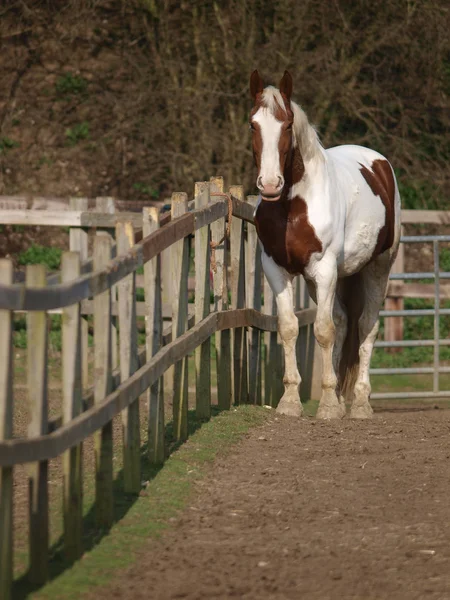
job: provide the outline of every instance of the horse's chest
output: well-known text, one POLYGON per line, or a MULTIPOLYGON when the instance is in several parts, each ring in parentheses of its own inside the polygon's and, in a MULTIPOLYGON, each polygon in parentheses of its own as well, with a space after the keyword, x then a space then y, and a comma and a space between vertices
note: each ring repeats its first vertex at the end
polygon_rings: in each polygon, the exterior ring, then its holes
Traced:
POLYGON ((280 266, 284 268, 292 275, 303 273, 313 253, 322 251, 322 245, 308 219, 307 214, 307 206, 304 200, 300 198, 295 198, 289 201, 267 202, 262 201, 258 207, 255 217, 255 223, 259 238, 264 248, 265 253, 269 256, 280 266))

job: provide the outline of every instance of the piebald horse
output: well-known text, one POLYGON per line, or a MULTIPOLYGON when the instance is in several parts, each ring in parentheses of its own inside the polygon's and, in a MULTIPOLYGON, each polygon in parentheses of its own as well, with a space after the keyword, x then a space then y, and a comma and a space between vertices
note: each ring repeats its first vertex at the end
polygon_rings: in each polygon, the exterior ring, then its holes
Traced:
POLYGON ((379 325, 379 312, 385 298, 389 274, 397 253, 400 239, 400 196, 392 167, 385 157, 373 150, 355 145, 345 145, 324 149, 303 110, 291 100, 293 84, 291 75, 285 71, 278 88, 270 86, 265 88, 257 70, 250 77, 250 89, 254 104, 250 117, 253 152, 258 172, 257 185, 260 193, 255 211, 255 223, 262 250, 262 266, 276 299, 278 314, 278 327, 285 355, 284 392, 277 409, 279 413, 300 417, 302 410, 299 394, 300 375, 297 367, 295 346, 298 335, 298 322, 293 309, 293 278, 300 274, 304 276, 311 296, 317 305, 314 333, 321 350, 323 360, 322 391, 317 417, 327 419, 344 417, 346 410, 345 400, 351 404, 350 417, 367 418, 371 417, 369 365, 379 325))

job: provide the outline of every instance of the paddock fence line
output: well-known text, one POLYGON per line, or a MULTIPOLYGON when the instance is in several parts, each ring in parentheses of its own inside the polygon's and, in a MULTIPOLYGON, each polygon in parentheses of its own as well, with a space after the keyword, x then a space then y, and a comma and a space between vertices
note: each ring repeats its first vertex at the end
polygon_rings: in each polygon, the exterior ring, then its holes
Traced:
MULTIPOLYGON (((72 199, 68 211, 29 210, 0 212, 1 223, 69 226, 70 250, 62 255, 60 273, 48 275, 44 265, 27 265, 24 282, 15 272, 11 260, 0 259, 0 598, 10 599, 13 579, 13 468, 19 464, 29 464, 29 580, 38 587, 48 580, 49 526, 48 462, 62 456, 64 552, 71 562, 82 556, 83 496, 82 445, 90 435, 95 439, 95 509, 98 528, 108 529, 113 523, 113 418, 121 414, 124 490, 137 496, 141 489, 140 396, 146 395, 148 458, 150 463, 160 465, 166 460, 164 395, 171 391, 173 407, 173 438, 181 443, 188 437, 188 356, 194 352, 196 417, 209 420, 213 399, 221 411, 242 403, 275 405, 282 393, 283 369, 273 294, 262 276, 257 237, 253 221, 256 196, 244 197, 242 185, 229 188, 233 210, 229 234, 215 249, 216 270, 211 284, 210 241, 218 242, 224 237, 228 210, 222 177, 214 177, 208 182, 197 182, 192 202, 185 193, 172 194, 170 215, 161 215, 157 207, 145 207, 140 215, 116 212, 112 198, 97 199, 95 210, 88 211, 87 199, 72 199), (14 313, 27 311, 27 378, 30 413, 28 437, 13 437, 14 402, 15 398, 13 328, 14 313), (48 412, 49 338, 47 322, 52 311, 62 312, 61 415, 50 418, 48 412), (194 303, 189 303, 190 240, 194 236, 194 303), (166 271, 166 311, 171 323, 163 326, 162 257, 166 271), (212 393, 211 345, 215 345, 217 399, 212 393), (88 333, 92 331, 94 351, 92 371, 89 361, 88 333), (138 344, 138 326, 145 328, 145 344, 138 344), (144 301, 137 302, 138 276, 143 289, 144 301), (88 229, 97 228, 91 240, 88 229), (89 257, 89 246, 93 245, 93 257, 89 257)), ((311 390, 314 359, 313 325, 316 308, 310 307, 305 284, 299 277, 296 282, 295 307, 300 326, 299 357, 303 374, 302 395, 306 399, 311 390)))
MULTIPOLYGON (((421 272, 401 272, 397 269, 390 274, 390 281, 404 283, 400 286, 400 291, 409 290, 412 297, 432 298, 434 302, 434 308, 407 309, 401 308, 390 309, 386 305, 385 310, 380 311, 380 316, 385 318, 385 324, 393 319, 433 316, 434 320, 433 339, 425 340, 402 340, 379 341, 375 342, 375 347, 382 348, 433 347, 433 364, 429 367, 377 368, 370 369, 370 374, 378 376, 389 375, 433 375, 432 390, 413 392, 382 392, 370 394, 372 399, 445 398, 450 398, 450 390, 440 390, 440 374, 450 374, 450 367, 440 365, 440 347, 450 346, 450 338, 440 338, 440 316, 450 315, 450 308, 441 308, 440 304, 442 299, 448 298, 448 291, 449 285, 441 285, 441 280, 450 280, 450 272, 440 270, 439 243, 450 243, 450 235, 430 235, 428 236, 401 236, 401 248, 405 244, 432 243, 433 249, 433 271, 421 272), (432 280, 432 284, 422 282, 432 280), (411 283, 406 283, 409 279, 411 283)), ((407 296, 403 293, 402 298, 407 296)))

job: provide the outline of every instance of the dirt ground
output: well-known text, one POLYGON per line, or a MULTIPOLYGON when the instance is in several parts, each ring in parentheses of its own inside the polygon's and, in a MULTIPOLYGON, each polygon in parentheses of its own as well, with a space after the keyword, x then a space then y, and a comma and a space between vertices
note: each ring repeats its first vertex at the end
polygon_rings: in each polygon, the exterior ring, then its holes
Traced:
POLYGON ((264 427, 256 429, 227 456, 218 461, 199 485, 197 496, 162 540, 150 544, 135 565, 112 581, 109 589, 95 589, 91 599, 113 598, 154 599, 264 598, 353 599, 450 599, 450 510, 449 506, 450 410, 430 410, 421 412, 377 413, 372 421, 321 422, 308 418, 299 420, 273 415, 264 427))

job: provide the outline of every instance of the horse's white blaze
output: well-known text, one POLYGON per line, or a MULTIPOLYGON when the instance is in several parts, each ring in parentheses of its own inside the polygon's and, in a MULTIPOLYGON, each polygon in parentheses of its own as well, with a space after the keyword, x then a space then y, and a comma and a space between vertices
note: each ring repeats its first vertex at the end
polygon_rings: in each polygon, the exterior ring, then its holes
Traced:
POLYGON ((260 173, 258 175, 261 179, 262 186, 273 186, 278 189, 280 180, 283 176, 280 169, 280 159, 278 146, 282 128, 282 123, 275 118, 266 108, 260 108, 253 117, 253 121, 259 124, 261 130, 262 142, 262 147, 260 173))

